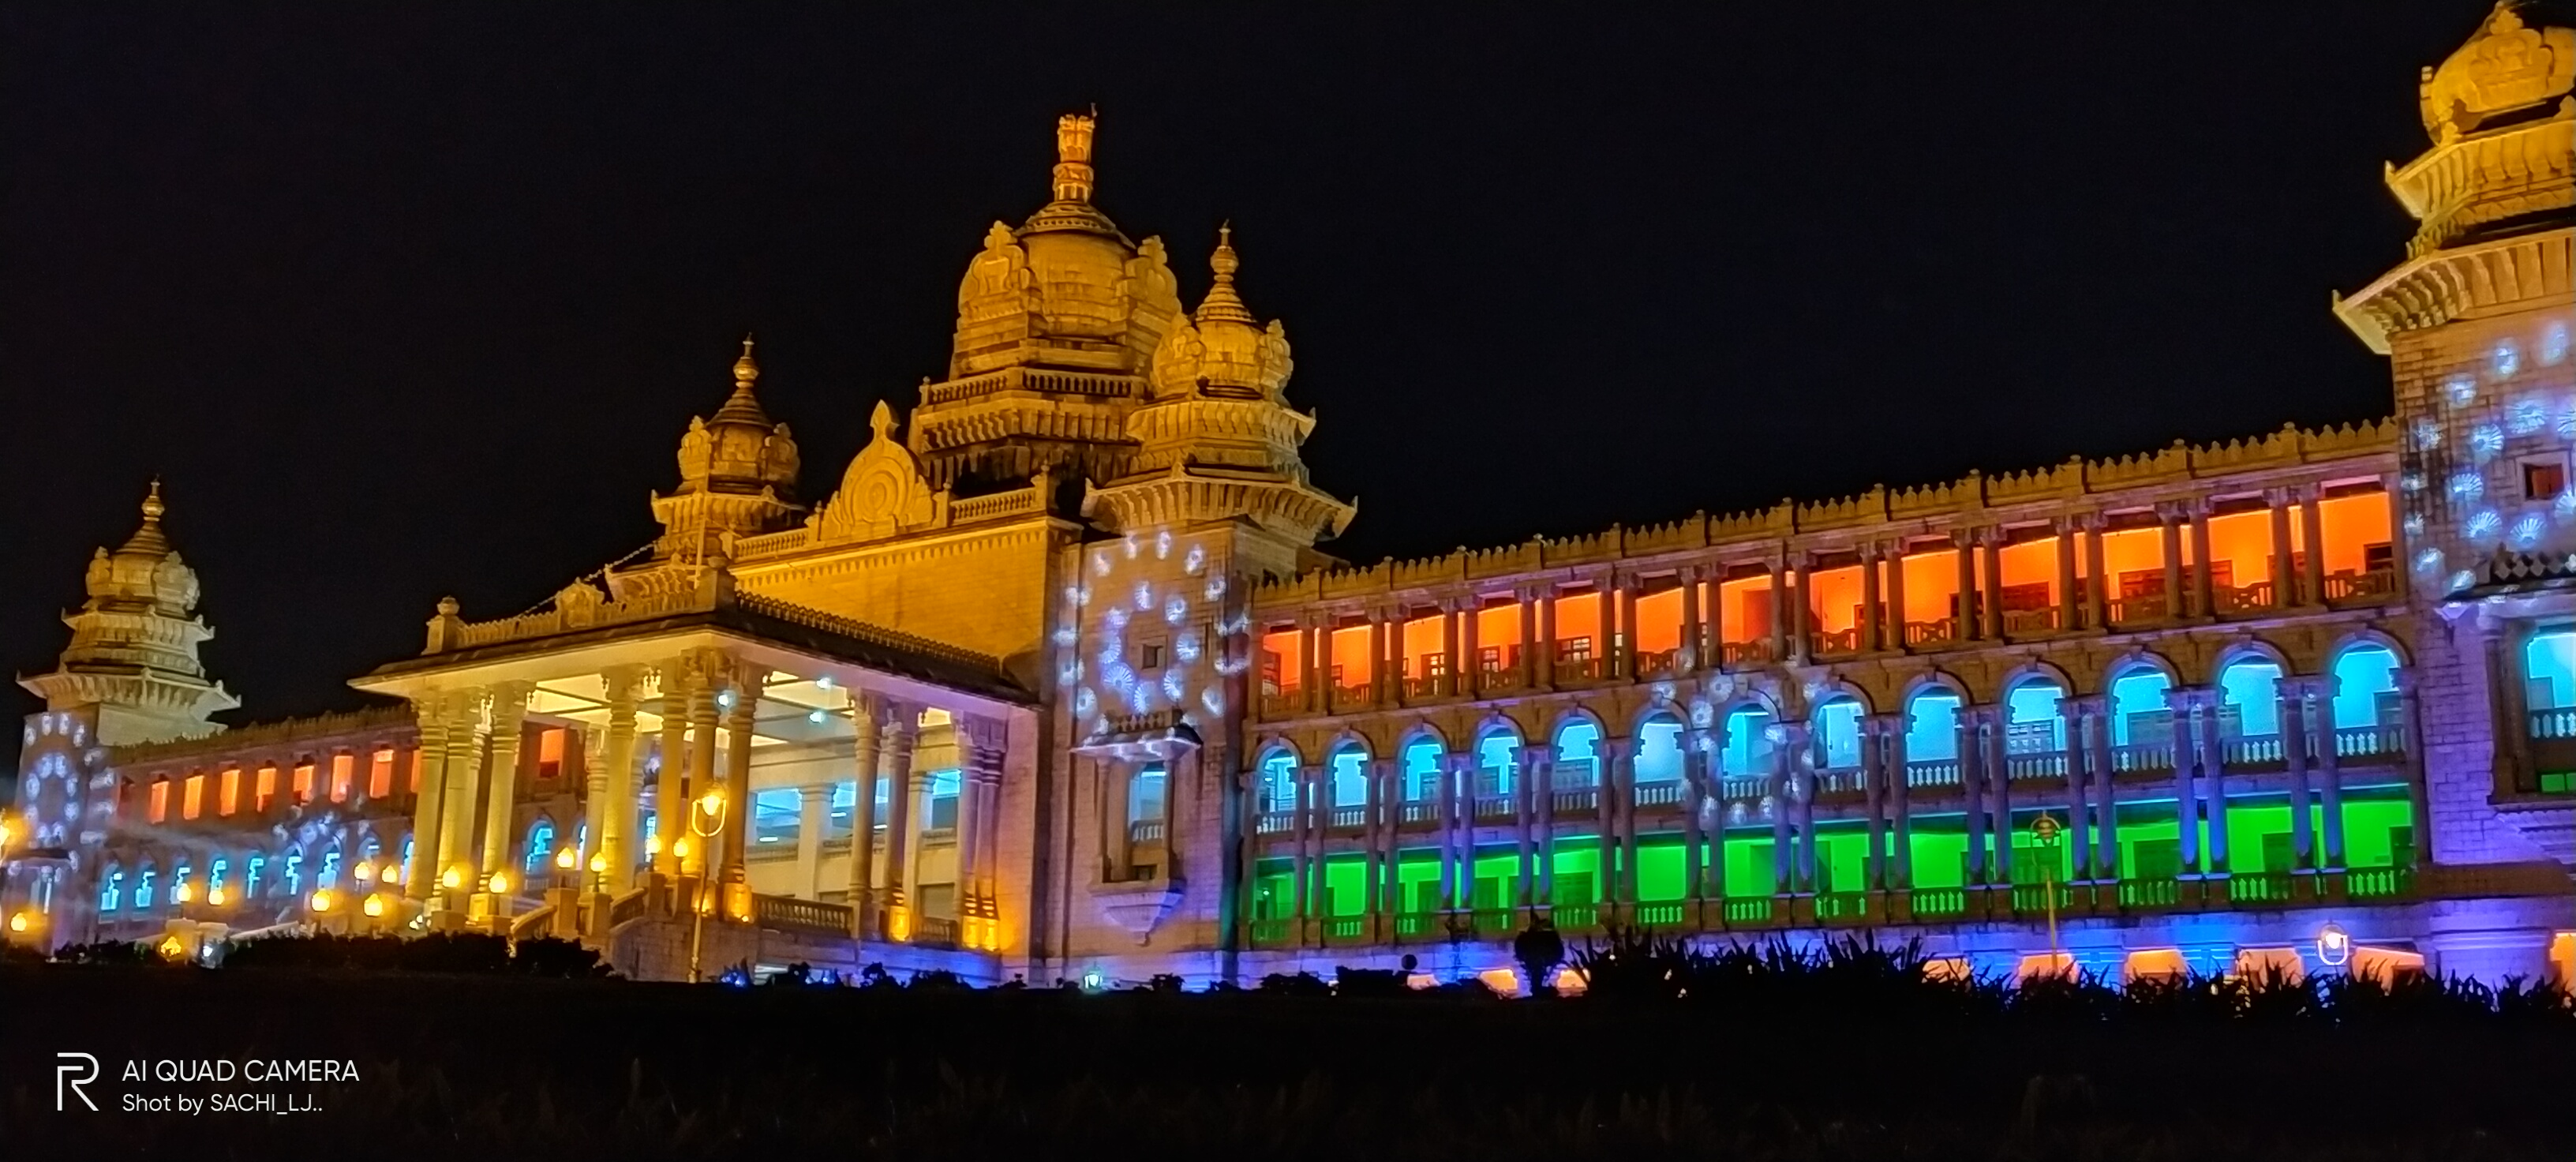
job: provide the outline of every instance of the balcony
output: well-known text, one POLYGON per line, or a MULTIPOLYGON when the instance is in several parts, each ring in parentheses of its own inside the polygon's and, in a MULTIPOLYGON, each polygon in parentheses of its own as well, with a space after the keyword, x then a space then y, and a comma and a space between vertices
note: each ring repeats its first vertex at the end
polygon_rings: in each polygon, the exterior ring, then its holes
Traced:
POLYGON ((2063 781, 2067 772, 2067 757, 2063 750, 2045 750, 2019 753, 2007 753, 2005 761, 2007 778, 2013 781, 2063 781))
POLYGON ((2115 774, 2155 772, 2169 772, 2174 769, 2174 748, 2170 742, 2157 743, 2136 743, 2114 746, 2111 750, 2112 768, 2115 774))
POLYGON ((950 918, 923 916, 916 916, 911 919, 911 930, 907 943, 934 948, 953 949, 958 946, 960 939, 960 927, 957 920, 950 918))
POLYGON ((1524 677, 1516 667, 1508 668, 1497 667, 1484 670, 1478 674, 1476 686, 1479 694, 1496 694, 1517 691, 1525 687, 1524 677))
POLYGON ((1945 617, 1926 621, 1913 621, 1905 623, 1903 629, 1904 644, 1908 647, 1939 646, 1954 643, 1960 640, 1958 619, 1954 617, 1945 617))
POLYGON ((1292 923, 1288 918, 1255 918, 1250 924, 1249 939, 1254 947, 1272 948, 1285 946, 1289 941, 1292 923))
POLYGON ((1820 631, 1812 635, 1812 653, 1819 657, 1830 657, 1854 655, 1864 651, 1863 631, 1859 626, 1835 631, 1820 631))
POLYGON ((1593 656, 1587 653, 1560 655, 1553 664, 1553 679, 1559 683, 1579 683, 1605 680, 1611 676, 1615 668, 1611 656, 1593 656))
POLYGON ((1129 825, 1128 832, 1131 845, 1138 846, 1147 846, 1160 845, 1165 839, 1165 823, 1162 819, 1134 821, 1129 825))
POLYGON ((2227 770, 2250 770, 2285 769, 2287 765, 2285 740, 2279 735, 2226 738, 2221 739, 2222 762, 2227 770))
POLYGON ((1594 813, 1598 807, 1599 796, 1597 791, 1589 786, 1578 789, 1553 791, 1551 798, 1551 808, 1555 816, 1584 815, 1594 813))
POLYGON ((1514 818, 1516 814, 1513 800, 1504 796, 1479 796, 1474 802, 1474 817, 1479 821, 1514 818))
POLYGON ((1683 802, 1687 784, 1678 779, 1658 782, 1640 783, 1634 787, 1634 804, 1639 807, 1653 807, 1676 806, 1683 802))
POLYGON ((1421 676, 1407 676, 1402 681, 1403 695, 1410 700, 1434 698, 1447 693, 1446 674, 1432 674, 1421 676))
POLYGON ((1596 929, 1599 925, 1599 906, 1594 903, 1555 904, 1550 910, 1551 925, 1561 932, 1596 929))
POLYGON ((1303 692, 1297 686, 1263 692, 1260 697, 1261 716, 1266 720, 1284 719, 1304 713, 1305 708, 1303 692))
POLYGON ((2117 627, 2149 624, 2169 620, 2166 596, 2161 591, 2113 598, 2105 603, 2105 617, 2110 625, 2117 627))
POLYGON ((2273 611, 2278 608, 2274 598, 2274 584, 2268 580, 2241 586, 2217 585, 2212 586, 2212 602, 2217 614, 2226 615, 2273 611))
POLYGON ((1680 650, 1676 648, 1656 651, 1644 651, 1637 654, 1636 676, 1645 679, 1668 678, 1677 675, 1680 650))
POLYGON ((2293 875, 2287 873, 2240 873, 2225 879, 2228 902, 2239 905, 2262 904, 2286 904, 2292 900, 2295 888, 2293 875))
POLYGON ((1375 706, 1376 698, 1374 688, 1370 682, 1364 679, 1355 683, 1341 685, 1330 690, 1330 710, 1337 711, 1369 708, 1375 706))
POLYGON ((1965 888, 1916 888, 1911 893, 1912 913, 1919 919, 1937 918, 1964 915, 1967 910, 1965 888))
POLYGON ((1720 796, 1729 800, 1754 800, 1769 792, 1770 776, 1766 773, 1737 773, 1733 774, 1722 774, 1720 778, 1720 796))
POLYGON ((1368 809, 1364 806, 1333 807, 1328 814, 1327 825, 1331 830, 1354 831, 1364 829, 1368 822, 1368 809))
POLYGON ((1916 788, 1923 787, 1955 787, 1961 783, 1961 768, 1958 759, 1909 761, 1907 765, 1907 786, 1916 788))
POLYGON ((1864 772, 1856 766, 1821 766, 1816 770, 1817 792, 1821 795, 1859 794, 1865 791, 1864 772))
POLYGON ((1295 826, 1294 811, 1264 811, 1256 818, 1255 829, 1257 835, 1283 834, 1292 831, 1295 826))
POLYGON ((2336 751, 2339 758, 2365 758, 2402 755, 2404 751, 2404 731, 2401 726, 2367 726, 2338 728, 2334 731, 2336 751))
POLYGON ((2414 869, 2401 867, 2351 869, 2346 876, 2346 889, 2349 896, 2355 899, 2381 899, 2403 897, 2413 892, 2414 869))
POLYGON ((2326 603, 2333 606, 2383 604, 2393 600, 2398 596, 2395 570, 2381 569, 2355 573, 2339 573, 2323 578, 2326 603))
POLYGON ((1405 826, 1421 826, 1439 823, 1439 806, 1436 802, 1414 801, 1406 801, 1399 805, 1399 824, 1405 826))
POLYGON ((1770 643, 1766 640, 1739 642, 1724 642, 1719 645, 1720 665, 1729 668, 1740 668, 1760 666, 1776 661, 1770 643))
POLYGON ((2003 628, 2006 636, 2014 638, 2049 635, 2059 632, 2059 609, 2052 607, 2032 609, 2007 609, 2003 611, 2003 628))

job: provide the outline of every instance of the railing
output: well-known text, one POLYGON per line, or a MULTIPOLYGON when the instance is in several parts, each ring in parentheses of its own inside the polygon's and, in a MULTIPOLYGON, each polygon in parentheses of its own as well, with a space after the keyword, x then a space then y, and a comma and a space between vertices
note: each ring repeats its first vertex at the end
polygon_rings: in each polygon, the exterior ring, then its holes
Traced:
POLYGON ((1832 656, 1856 654, 1863 650, 1862 628, 1853 627, 1836 631, 1820 631, 1812 634, 1812 650, 1818 656, 1832 656))
POLYGON ((1557 904, 1550 909, 1551 924, 1561 931, 1592 929, 1598 925, 1598 905, 1593 903, 1557 904))
POLYGON ((1345 709, 1364 709, 1375 705, 1376 698, 1373 684, 1365 680, 1356 683, 1338 686, 1329 689, 1329 707, 1336 710, 1345 709))
POLYGON ((2279 734, 2223 739, 2221 744, 2222 760, 2229 769, 2286 766, 2286 750, 2283 738, 2279 734))
POLYGON ((2240 586, 2220 585, 2212 587, 2212 602, 2217 612, 2222 614, 2274 609, 2273 597, 2274 587, 2269 580, 2240 586))
MULTIPOLYGON (((925 847, 940 846, 953 846, 957 840, 957 829, 953 824, 948 826, 925 828, 921 833, 922 842, 925 847)), ((1160 823, 1155 823, 1157 833, 1155 838, 1159 838, 1160 823)))
POLYGON ((2337 574, 2324 577, 2325 598, 2328 604, 2356 603, 2384 601, 2397 595, 2396 576, 2394 570, 2374 570, 2355 574, 2337 574))
POLYGON ((2176 906, 2179 902, 2180 892, 2179 882, 2172 879, 2153 879, 2149 880, 2125 880, 2118 883, 2115 894, 2119 905, 2124 908, 2159 908, 2176 906))
POLYGON ((1676 674, 1680 649, 1675 649, 1639 652, 1636 657, 1636 676, 1643 678, 1666 677, 1676 674))
POLYGON ((1474 910, 1471 914, 1472 927, 1475 933, 1481 936, 1497 936, 1511 933, 1517 930, 1514 910, 1506 908, 1474 910))
POLYGON ((1264 719, 1275 719, 1288 717, 1303 713, 1305 709, 1303 690, 1293 687, 1273 692, 1265 692, 1260 697, 1261 714, 1264 719))
POLYGON ((552 925, 556 908, 550 903, 511 918, 509 937, 514 941, 531 939, 544 934, 552 925))
POLYGON ((1394 916, 1393 931, 1398 938, 1409 938, 1422 936, 1440 929, 1436 915, 1431 913, 1407 912, 1394 916))
POLYGON ((1960 640, 1957 617, 1948 617, 1926 621, 1906 622, 1903 627, 1903 639, 1906 646, 1919 646, 1948 644, 1960 640))
POLYGON ((1364 806, 1334 807, 1329 813, 1327 827, 1334 829, 1358 829, 1367 826, 1367 808, 1364 806))
POLYGON ((1402 680, 1403 695, 1408 698, 1426 698, 1439 696, 1446 693, 1446 675, 1427 675, 1423 676, 1408 676, 1402 680))
POLYGON ((2112 747, 2112 768, 2115 773, 2170 771, 2174 766, 2173 746, 2170 742, 2142 744, 2134 743, 2112 747))
POLYGON ((2043 915, 2053 900, 2056 908, 2062 912, 2071 909, 2071 889, 2064 883, 2020 883, 2011 886, 2011 903, 2017 915, 2043 915))
POLYGON ((1822 894, 1815 897, 1815 914, 1818 921, 1827 923, 1860 921, 1867 918, 1867 894, 1860 892, 1822 894))
POLYGON ((2063 780, 2068 769, 2064 751, 2053 750, 2043 752, 2006 755, 2005 764, 2008 778, 2012 780, 2063 780))
POLYGON ((1255 824, 1256 834, 1264 835, 1290 832, 1294 827, 1294 811, 1272 811, 1260 813, 1255 824))
POLYGON ((2047 608, 2014 610, 2008 609, 2003 611, 2003 627, 2007 636, 2020 636, 2058 632, 2058 609, 2052 606, 2047 608))
POLYGON ((1553 812, 1558 815, 1571 815, 1592 813, 1597 810, 1599 797, 1597 790, 1589 788, 1574 790, 1560 790, 1552 792, 1551 804, 1553 812))
POLYGON ((1524 677, 1516 667, 1485 670, 1478 675, 1477 690, 1481 693, 1498 693, 1518 690, 1524 686, 1524 677))
POLYGON ((1399 810, 1399 824, 1404 825, 1432 824, 1439 822, 1439 805, 1435 802, 1408 801, 1401 804, 1399 810))
POLYGON ((1633 915, 1633 924, 1640 928, 1677 927, 1682 923, 1683 904, 1675 903, 1651 903, 1636 905, 1633 915))
POLYGON ((1683 801, 1687 783, 1677 780, 1636 784, 1633 789, 1633 805, 1640 807, 1678 806, 1683 801))
POLYGON ((2227 878, 2227 894, 2230 903, 2286 903, 2291 899, 2294 888, 2291 873, 2237 873, 2227 878))
POLYGON ((646 912, 645 891, 639 888, 629 891, 615 898, 609 907, 609 926, 612 927, 642 918, 646 912))
POLYGON ((2401 897, 2412 893, 2414 876, 2413 869, 2402 867, 2351 869, 2346 876, 2347 895, 2357 899, 2375 899, 2401 897))
POLYGON ((1931 787, 1958 786, 1961 782, 1961 767, 1957 759, 1941 760, 1908 761, 1906 774, 1908 787, 1931 787))
POLYGON ((2404 751, 2404 731, 2401 726, 2370 726, 2339 728, 2335 731, 2336 754, 2340 757, 2369 757, 2387 755, 2401 755, 2404 751))
POLYGON ((956 920, 942 917, 916 916, 911 919, 911 930, 907 943, 936 948, 955 948, 960 941, 960 926, 956 920))
POLYGON ((1165 838, 1165 822, 1161 820, 1143 820, 1132 822, 1129 827, 1129 840, 1131 844, 1137 845, 1160 844, 1165 838))
POLYGON ((1748 898, 1729 898, 1723 901, 1722 912, 1724 921, 1729 924, 1768 923, 1774 918, 1775 898, 1768 896, 1748 898))
POLYGON ((1283 945, 1288 941, 1291 922, 1285 918, 1266 918, 1251 920, 1249 935, 1251 943, 1258 947, 1273 947, 1283 945))
POLYGON ((1966 889, 1954 888, 1914 888, 1911 893, 1912 912, 1917 918, 1932 918, 1961 915, 1966 913, 1966 889))
POLYGON ((2165 595, 2160 593, 2114 598, 2105 603, 2105 619, 2112 625, 2138 624, 2165 620, 2168 616, 2168 605, 2165 595))
POLYGON ((1503 818, 1513 817, 1516 813, 1514 802, 1511 798, 1500 796, 1480 797, 1474 803, 1474 813, 1476 819, 1503 818))
POLYGON ((1864 791, 1864 773, 1859 767, 1827 767, 1816 770, 1818 794, 1835 794, 1858 793, 1864 791))
POLYGON ((1756 799, 1768 792, 1770 776, 1763 774, 1735 774, 1720 776, 1721 797, 1730 800, 1743 800, 1756 799))
POLYGON ((950 521, 953 526, 1009 516, 1037 513, 1044 510, 1046 496, 1035 487, 955 501, 950 505, 950 521))
POLYGON ((1366 937, 1366 918, 1362 916, 1337 916, 1327 918, 1324 924, 1325 939, 1347 941, 1366 937))
POLYGON ((1606 656, 1598 657, 1587 655, 1568 655, 1557 658, 1553 666, 1554 677, 1558 682, 1599 680, 1609 676, 1613 668, 1610 658, 1606 656))
POLYGON ((2576 708, 2556 708, 2531 711, 2529 715, 2529 737, 2536 740, 2559 740, 2576 738, 2576 708))
POLYGON ((1746 667, 1767 664, 1775 660, 1770 643, 1766 640, 1721 643, 1719 650, 1721 666, 1729 667, 1746 667))
POLYGON ((798 932, 844 937, 852 931, 852 908, 845 904, 770 895, 753 895, 753 923, 762 928, 786 932, 798 932))
POLYGON ((924 404, 945 404, 1008 391, 1029 391, 1113 398, 1134 394, 1137 380, 1128 376, 1099 373, 1072 372, 1014 367, 956 380, 926 386, 923 390, 924 404))

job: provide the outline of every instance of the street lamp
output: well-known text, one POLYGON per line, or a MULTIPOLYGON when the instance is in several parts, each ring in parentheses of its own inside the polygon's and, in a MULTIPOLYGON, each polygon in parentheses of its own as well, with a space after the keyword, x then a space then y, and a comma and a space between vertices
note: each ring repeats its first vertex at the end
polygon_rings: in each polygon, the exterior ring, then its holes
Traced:
POLYGON ((2031 832, 2040 850, 2040 861, 2046 912, 2051 972, 2056 973, 2064 962, 2060 949, 2055 887, 2057 847, 2061 832, 2060 823, 2044 810, 2032 824, 2031 832))
MULTIPOLYGON (((692 835, 703 841, 710 840, 722 829, 728 805, 721 789, 712 789, 695 801, 689 816, 689 829, 692 835)), ((692 905, 693 917, 689 977, 692 982, 699 980, 703 925, 710 903, 702 867, 692 905)), ((683 845, 680 853, 684 858, 687 852, 683 845)), ((684 838, 677 842, 685 845, 689 841, 684 838)))

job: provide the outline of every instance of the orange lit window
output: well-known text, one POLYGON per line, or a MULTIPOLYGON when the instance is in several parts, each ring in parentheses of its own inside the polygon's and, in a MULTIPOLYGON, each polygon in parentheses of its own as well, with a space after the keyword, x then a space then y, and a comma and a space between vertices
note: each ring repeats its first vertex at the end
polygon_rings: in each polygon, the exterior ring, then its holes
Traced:
POLYGON ((218 788, 218 801, 217 810, 219 815, 230 815, 238 810, 241 779, 241 771, 237 768, 228 768, 221 772, 218 788))
POLYGON ((332 755, 329 791, 330 799, 335 802, 345 802, 349 797, 354 779, 355 757, 352 753, 342 751, 332 755))
POLYGON ((156 823, 164 822, 167 817, 169 802, 169 782, 166 776, 156 776, 150 786, 148 815, 149 821, 156 823))
POLYGON ((1262 638, 1262 683, 1265 691, 1273 694, 1298 690, 1302 687, 1302 665, 1300 632, 1292 629, 1265 633, 1262 638))
POLYGON ((199 817, 202 811, 205 786, 205 776, 201 771, 187 775, 184 785, 182 799, 182 817, 186 819, 194 819, 199 817))
POLYGON ((395 751, 389 747, 380 747, 373 754, 370 769, 367 793, 369 798, 378 799, 389 797, 392 792, 395 758, 395 751))
POLYGON ((1401 625, 1400 654, 1404 668, 1404 676, 1417 678, 1443 676, 1447 671, 1445 617, 1436 614, 1411 618, 1401 625))
POLYGON ((562 776, 565 744, 567 731, 561 728, 553 728, 540 731, 536 748, 536 778, 556 778, 562 776))
POLYGON ((313 802, 315 771, 314 764, 308 761, 296 765, 293 769, 292 791, 295 802, 300 804, 313 802))
POLYGON ((272 766, 263 766, 257 770, 253 795, 253 811, 262 812, 267 811, 276 793, 276 769, 272 766))
POLYGON ((2545 461, 2528 461, 2522 464, 2525 500, 2553 500, 2566 489, 2566 467, 2562 461, 2549 460, 2545 461))

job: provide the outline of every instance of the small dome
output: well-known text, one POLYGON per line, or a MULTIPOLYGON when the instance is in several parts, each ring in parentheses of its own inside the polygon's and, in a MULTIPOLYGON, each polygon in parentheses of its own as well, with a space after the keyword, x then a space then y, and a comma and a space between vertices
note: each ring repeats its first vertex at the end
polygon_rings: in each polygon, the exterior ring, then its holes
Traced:
POLYGON ((773 424, 757 400, 754 389, 759 372, 753 353, 754 340, 747 335, 733 368, 734 390, 710 419, 694 419, 678 453, 682 493, 697 491, 756 493, 769 488, 783 498, 792 495, 799 465, 796 449, 785 424, 773 424))
POLYGON ((84 579, 91 607, 139 609, 149 605, 170 616, 183 616, 196 605, 199 595, 199 579, 170 544, 159 524, 166 510, 155 479, 141 505, 142 523, 123 545, 113 551, 98 549, 84 579))
POLYGON ((1156 400, 1202 393, 1217 397, 1260 398, 1280 403, 1283 387, 1293 368, 1289 345, 1279 322, 1260 325, 1238 294, 1233 280, 1241 262, 1230 242, 1230 226, 1220 229, 1220 243, 1209 260, 1214 277, 1209 293, 1188 320, 1172 326, 1156 351, 1152 367, 1152 386, 1156 400))
POLYGON ((2518 120, 2521 115, 2544 112, 2576 89, 2576 23, 2561 5, 2538 0, 2500 0, 2473 37, 2438 67, 2425 69, 2419 97, 2426 131, 2438 142, 2496 123, 2518 120))

